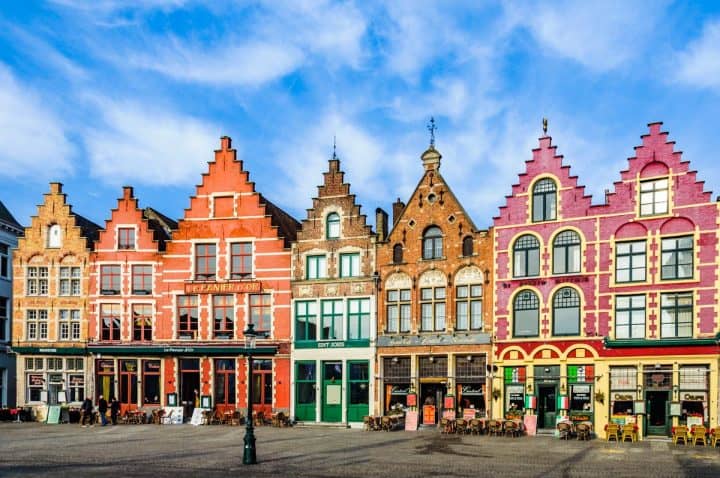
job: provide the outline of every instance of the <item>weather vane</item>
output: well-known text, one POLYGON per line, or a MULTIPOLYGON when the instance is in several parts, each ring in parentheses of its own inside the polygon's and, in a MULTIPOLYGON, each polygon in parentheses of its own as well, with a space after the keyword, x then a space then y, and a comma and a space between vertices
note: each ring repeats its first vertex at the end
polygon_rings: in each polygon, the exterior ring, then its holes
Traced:
POLYGON ((547 135, 548 123, 548 119, 544 117, 543 116, 542 123, 543 127, 543 131, 544 135, 547 135))
POLYGON ((332 158, 335 159, 337 159, 336 150, 336 135, 334 135, 333 138, 333 154, 332 158))
POLYGON ((435 132, 437 129, 437 127, 435 123, 434 117, 431 117, 431 118, 427 126, 427 128, 430 133, 430 146, 434 148, 435 144, 435 132))

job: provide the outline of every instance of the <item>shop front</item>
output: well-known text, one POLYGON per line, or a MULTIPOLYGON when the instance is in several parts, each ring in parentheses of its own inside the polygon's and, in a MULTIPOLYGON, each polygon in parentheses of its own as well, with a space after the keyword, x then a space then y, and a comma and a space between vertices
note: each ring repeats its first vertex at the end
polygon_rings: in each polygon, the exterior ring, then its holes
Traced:
MULTIPOLYGON (((445 405, 445 398, 448 394, 448 355, 418 356, 419 380, 420 387, 419 391, 420 403, 422 407, 422 425, 436 425, 442 416, 443 408, 445 405)), ((455 406, 453 402, 448 408, 454 412, 455 406)))
POLYGON ((464 416, 467 412, 468 416, 473 415, 481 417, 485 417, 487 408, 486 393, 486 369, 487 359, 485 355, 468 355, 464 356, 455 356, 455 395, 457 398, 458 416, 464 416))
POLYGON ((520 418, 523 414, 525 403, 525 389, 527 377, 525 367, 504 367, 503 371, 504 379, 504 400, 502 417, 507 418, 520 418))
POLYGON ((383 412, 387 415, 390 411, 397 410, 404 410, 411 405, 408 401, 408 397, 413 389, 411 374, 411 357, 407 356, 382 357, 383 369, 383 412))

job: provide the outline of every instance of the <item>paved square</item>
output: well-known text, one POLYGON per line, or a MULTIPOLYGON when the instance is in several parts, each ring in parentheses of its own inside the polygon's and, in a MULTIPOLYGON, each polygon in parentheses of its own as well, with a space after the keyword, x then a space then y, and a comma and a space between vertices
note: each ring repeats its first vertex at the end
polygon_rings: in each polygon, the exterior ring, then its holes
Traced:
POLYGON ((550 437, 503 438, 482 436, 444 436, 433 430, 414 432, 372 432, 332 428, 297 428, 282 429, 263 427, 257 429, 258 466, 245 466, 241 464, 244 427, 178 425, 174 426, 132 425, 85 428, 75 425, 49 425, 34 423, 1 423, 0 428, 0 477, 54 476, 148 476, 198 477, 231 476, 285 477, 352 477, 379 476, 396 478, 434 476, 443 477, 511 476, 526 477, 564 476, 575 477, 720 477, 720 448, 675 446, 665 441, 618 444, 595 440, 589 442, 563 441, 550 437))

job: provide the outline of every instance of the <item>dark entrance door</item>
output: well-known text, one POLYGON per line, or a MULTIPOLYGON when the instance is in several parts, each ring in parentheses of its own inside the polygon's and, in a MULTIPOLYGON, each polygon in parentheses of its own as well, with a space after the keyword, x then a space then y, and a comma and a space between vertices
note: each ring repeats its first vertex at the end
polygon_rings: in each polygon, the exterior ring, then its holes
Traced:
MULTIPOLYGON (((437 423, 441 415, 444 398, 447 393, 446 385, 441 383, 425 383, 421 385, 421 406, 430 405, 435 406, 435 418, 434 423, 437 423)), ((423 424, 428 424, 424 418, 424 408, 423 411, 423 424)))
POLYGON ((557 413, 556 406, 557 402, 556 397, 556 387, 553 383, 552 385, 538 385, 538 422, 537 427, 540 429, 555 429, 556 413, 557 413))
POLYGON ((199 402, 200 377, 199 359, 180 359, 180 402, 184 409, 184 417, 187 418, 191 417, 195 406, 196 397, 199 402))
POLYGON ((668 415, 668 391, 649 391, 646 393, 647 407, 646 427, 648 435, 655 435, 668 436, 668 426, 669 422, 668 415))

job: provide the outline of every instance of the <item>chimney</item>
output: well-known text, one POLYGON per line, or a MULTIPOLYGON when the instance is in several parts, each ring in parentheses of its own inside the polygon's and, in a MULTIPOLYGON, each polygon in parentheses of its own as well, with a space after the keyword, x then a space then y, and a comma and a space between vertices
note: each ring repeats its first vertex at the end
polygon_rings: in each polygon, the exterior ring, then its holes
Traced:
POLYGON ((388 233, 388 215, 382 208, 376 208, 376 229, 378 242, 383 242, 387 239, 388 233))
POLYGON ((53 194, 58 194, 62 193, 62 190, 63 184, 59 182, 51 182, 50 185, 50 192, 53 194))
POLYGON ((134 191, 132 186, 123 186, 123 199, 130 199, 133 197, 134 191))
POLYGON ((228 136, 222 136, 221 139, 221 150, 225 151, 231 149, 231 138, 228 136))
POLYGON ((393 213, 393 226, 397 223, 400 217, 400 215, 405 207, 405 204, 398 197, 397 202, 393 203, 392 215, 393 213))

